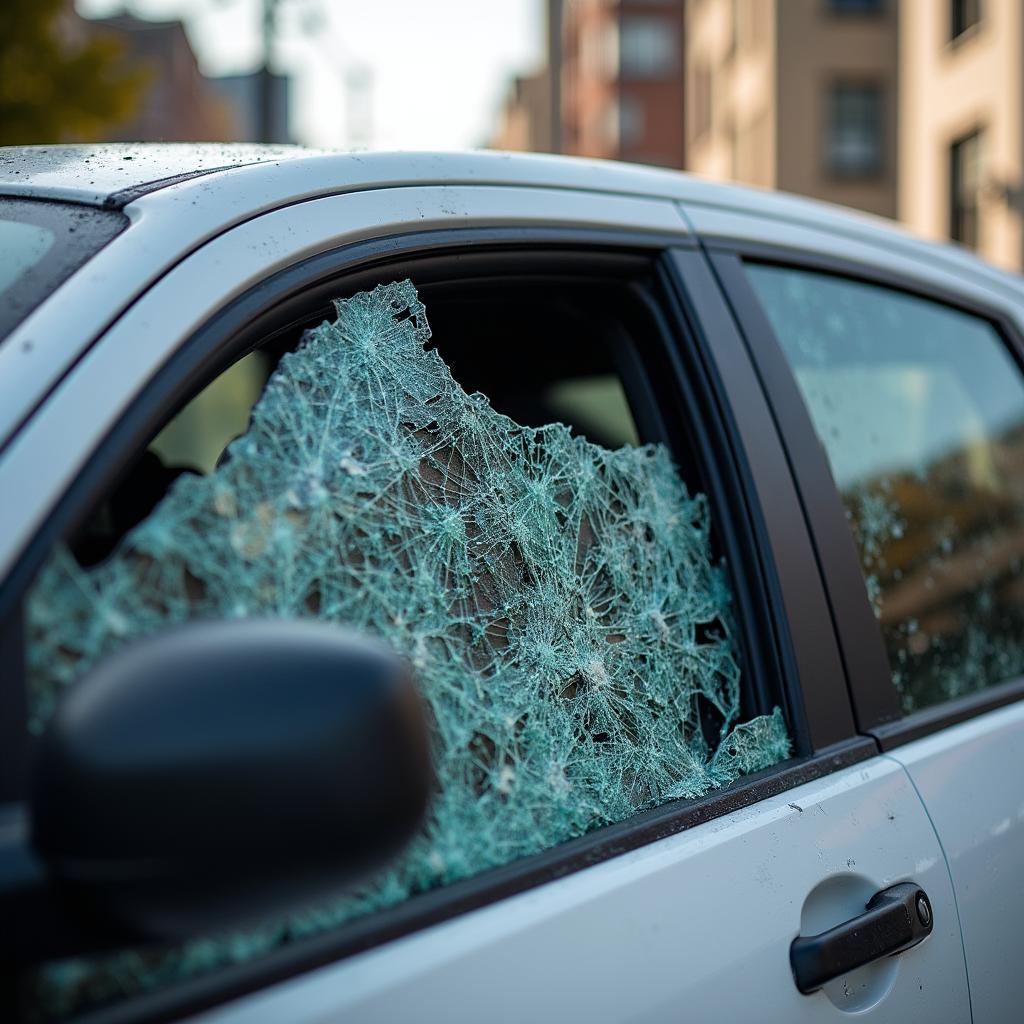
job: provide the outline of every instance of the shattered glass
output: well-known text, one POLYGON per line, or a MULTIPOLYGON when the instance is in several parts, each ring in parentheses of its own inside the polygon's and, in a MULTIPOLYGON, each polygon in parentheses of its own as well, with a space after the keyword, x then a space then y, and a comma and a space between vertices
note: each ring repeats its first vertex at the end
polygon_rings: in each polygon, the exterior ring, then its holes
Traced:
POLYGON ((1019 587, 1024 560, 1024 381, 1002 338, 990 323, 955 309, 877 286, 801 270, 751 264, 746 269, 789 361, 832 468, 860 557, 869 598, 885 639, 893 681, 906 712, 981 690, 1024 673, 1024 601, 1019 587))
POLYGON ((270 927, 227 938, 197 940, 156 960, 137 954, 53 966, 46 987, 58 1008, 84 986, 93 1000, 163 983, 256 953, 563 842, 667 800, 697 797, 789 756, 790 743, 780 711, 740 724, 739 669, 725 568, 712 560, 707 499, 689 494, 664 445, 602 449, 557 423, 537 429, 522 427, 493 409, 484 395, 464 393, 433 349, 425 309, 407 280, 337 302, 337 319, 308 332, 294 352, 284 355, 253 410, 248 430, 230 444, 212 474, 180 476, 155 511, 129 533, 108 559, 86 569, 63 547, 52 554, 27 604, 33 725, 42 728, 61 690, 121 644, 188 619, 230 617, 309 617, 345 624, 380 637, 410 660, 429 711, 439 788, 424 829, 401 859, 356 894, 270 927))

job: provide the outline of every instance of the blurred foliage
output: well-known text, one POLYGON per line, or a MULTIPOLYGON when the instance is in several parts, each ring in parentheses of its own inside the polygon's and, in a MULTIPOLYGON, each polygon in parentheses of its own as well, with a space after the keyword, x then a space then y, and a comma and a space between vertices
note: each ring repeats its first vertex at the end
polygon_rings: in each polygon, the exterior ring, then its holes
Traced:
POLYGON ((75 15, 69 0, 0 0, 0 144, 24 144, 95 140, 132 115, 146 85, 146 72, 125 62, 119 40, 99 35, 75 15))

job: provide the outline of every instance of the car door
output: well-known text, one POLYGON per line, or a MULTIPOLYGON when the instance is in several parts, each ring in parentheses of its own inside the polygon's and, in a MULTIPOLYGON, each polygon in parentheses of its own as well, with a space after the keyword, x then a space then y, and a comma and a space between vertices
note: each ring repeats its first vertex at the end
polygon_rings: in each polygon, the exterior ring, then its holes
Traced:
POLYGON ((1024 482, 1019 435, 1024 409, 1019 307, 998 279, 972 288, 935 266, 885 253, 886 269, 836 257, 826 238, 805 231, 800 252, 749 244, 756 225, 733 223, 730 240, 710 239, 713 263, 730 296, 771 392, 774 407, 792 450, 801 452, 801 485, 817 533, 833 606, 846 608, 839 619, 841 644, 856 660, 852 683, 859 728, 876 736, 889 757, 904 767, 933 821, 954 883, 975 1020, 1009 1021, 1019 1019, 1014 980, 1018 962, 1016 924, 1024 907, 1024 785, 1024 692, 1019 589, 1024 482))
MULTIPOLYGON (((365 288, 405 276, 432 287, 452 333, 468 337, 466 293, 486 278, 487 296, 508 295, 498 309, 553 310, 536 299, 542 278, 562 284, 571 315, 563 338, 540 331, 542 351, 504 339, 489 379, 497 390, 511 376, 528 392, 562 395, 603 341, 617 390, 596 392, 607 437, 609 394, 625 393, 639 438, 668 446, 687 486, 706 495, 709 522, 702 557, 723 558, 736 639, 740 712, 755 725, 732 734, 724 762, 757 747, 776 707, 792 742, 792 757, 697 796, 673 795, 591 823, 584 836, 554 835, 528 854, 491 862, 364 916, 311 915, 301 926, 197 939, 169 953, 135 951, 104 961, 78 959, 45 966, 28 981, 35 1012, 56 1018, 98 1007, 112 1019, 395 1020, 416 1014, 471 1021, 592 1017, 604 1021, 685 1018, 820 1020, 857 1010, 880 1020, 969 1020, 966 976, 953 890, 935 831, 906 771, 856 730, 819 566, 770 410, 729 309, 671 203, 623 197, 482 187, 393 189, 301 203, 248 222, 199 248, 141 297, 83 357, 8 449, 0 466, 0 489, 24 495, 18 507, 3 507, 4 633, 19 669, 4 678, 7 689, 24 687, 23 663, 44 660, 32 643, 60 621, 40 629, 37 569, 84 516, 166 431, 161 429, 203 385, 217 385, 242 354, 306 323, 328 297, 366 295, 365 288), (871 928, 864 909, 876 894, 904 883, 925 894, 929 935, 910 949, 843 972, 804 996, 794 982, 791 945, 859 917, 848 933, 871 928)), ((104 622, 131 636, 131 604, 104 622)), ((694 635, 705 647, 722 636, 714 624, 694 635)), ((586 417, 565 413, 586 438, 586 417)))

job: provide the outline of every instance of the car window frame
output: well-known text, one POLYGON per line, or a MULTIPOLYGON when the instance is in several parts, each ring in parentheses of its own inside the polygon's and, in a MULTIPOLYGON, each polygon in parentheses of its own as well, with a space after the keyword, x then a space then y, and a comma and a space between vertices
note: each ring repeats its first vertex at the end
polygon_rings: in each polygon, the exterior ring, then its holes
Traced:
MULTIPOLYGON (((109 487, 129 453, 140 449, 186 400, 267 335, 264 315, 294 300, 308 308, 310 289, 343 278, 349 291, 417 255, 434 260, 480 255, 486 248, 643 255, 658 264, 666 297, 665 329, 671 333, 665 349, 678 357, 687 346, 698 352, 710 379, 693 386, 720 390, 707 398, 714 404, 735 398, 735 373, 719 373, 721 360, 736 361, 738 349, 723 350, 722 310, 707 305, 706 268, 695 241, 620 230, 478 227, 434 230, 345 245, 297 261, 234 298, 178 348, 166 365, 148 382, 79 473, 44 527, 39 530, 0 589, 0 625, 15 607, 50 545, 109 487), (734 383, 722 389, 722 376, 734 383)), ((452 918, 668 836, 872 757, 878 752, 873 740, 857 736, 841 676, 819 680, 818 713, 828 719, 814 728, 814 708, 805 709, 801 686, 812 686, 812 675, 804 671, 787 697, 787 723, 794 731, 794 758, 697 800, 671 802, 535 855, 417 897, 401 905, 258 958, 175 986, 172 990, 129 998, 111 1008, 110 1021, 122 1010, 133 1020, 162 1020, 206 1008, 452 918)), ((764 541, 775 558, 781 550, 803 560, 805 573, 818 568, 792 546, 806 531, 801 523, 790 523, 786 538, 764 541)), ((698 458, 745 443, 737 434, 721 435, 717 426, 698 442, 709 446, 698 458)), ((794 641, 827 656, 836 647, 832 634, 814 637, 806 627, 794 641)), ((773 605, 773 621, 787 629, 791 625, 776 586, 759 595, 773 605)), ((747 486, 752 475, 748 461, 763 458, 764 450, 734 452, 747 486)), ((778 668, 794 684, 800 653, 778 668)), ((732 486, 724 483, 718 497, 710 496, 717 529, 722 529, 714 503, 724 501, 732 486)), ((682 407, 674 418, 683 421, 692 414, 682 407)), ((737 566, 732 583, 744 576, 737 566)))
POLYGON ((705 253, 675 249, 671 255, 676 291, 710 378, 706 385, 716 394, 723 430, 730 436, 731 450, 741 456, 744 481, 726 501, 744 501, 758 533, 755 555, 770 554, 770 565, 765 569, 766 582, 775 591, 765 599, 791 641, 790 662, 783 671, 788 680, 798 682, 793 700, 802 706, 808 734, 799 739, 816 752, 847 740, 857 732, 838 645, 827 610, 826 596, 782 441, 750 356, 731 311, 717 285, 705 253))
POLYGON ((746 262, 820 273, 887 289, 944 306, 987 322, 996 332, 1024 378, 1024 336, 1009 312, 968 293, 953 293, 923 276, 917 277, 824 252, 745 240, 705 239, 705 252, 728 299, 756 364, 789 456, 819 557, 860 731, 873 737, 884 752, 1024 698, 1024 675, 967 695, 909 713, 902 712, 892 680, 882 630, 873 613, 856 547, 827 459, 785 353, 744 269, 746 262))

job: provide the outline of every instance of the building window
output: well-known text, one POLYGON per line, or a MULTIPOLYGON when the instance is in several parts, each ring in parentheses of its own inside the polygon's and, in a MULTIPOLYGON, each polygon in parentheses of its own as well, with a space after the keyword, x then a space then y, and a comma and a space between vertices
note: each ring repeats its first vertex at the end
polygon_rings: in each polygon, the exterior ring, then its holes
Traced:
POLYGON ((830 12, 840 14, 878 14, 882 12, 884 5, 884 0, 826 0, 827 6, 830 12))
POLYGON ((679 65, 679 37, 672 24, 666 18, 628 15, 622 18, 620 26, 620 66, 623 77, 651 79, 669 77, 677 72, 679 65))
POLYGON ((644 138, 646 125, 646 110, 644 104, 634 97, 628 96, 623 96, 619 98, 618 109, 618 122, 619 136, 618 141, 621 148, 628 149, 640 145, 644 138))
POLYGON ((981 131, 975 131, 953 142, 950 149, 950 238, 970 248, 977 248, 979 231, 978 214, 978 199, 981 181, 981 131))
POLYGON ((962 35, 976 26, 981 21, 981 0, 951 0, 950 9, 951 16, 950 27, 950 40, 956 40, 962 35))
POLYGON ((846 177, 871 175, 880 172, 882 160, 882 89, 876 85, 854 84, 841 84, 832 87, 828 96, 827 165, 831 173, 846 177))
POLYGON ((597 134, 603 145, 621 155, 622 150, 637 146, 643 141, 646 121, 646 113, 644 105, 634 97, 622 96, 610 101, 602 107, 597 123, 597 134))

